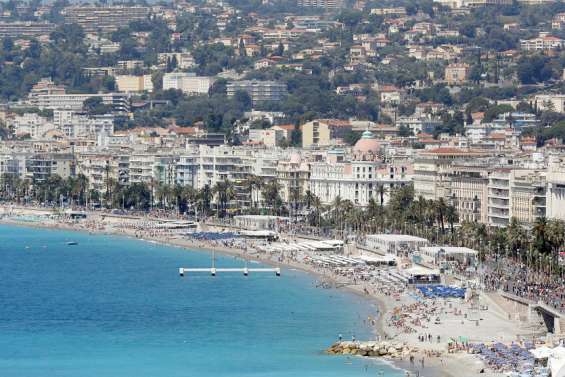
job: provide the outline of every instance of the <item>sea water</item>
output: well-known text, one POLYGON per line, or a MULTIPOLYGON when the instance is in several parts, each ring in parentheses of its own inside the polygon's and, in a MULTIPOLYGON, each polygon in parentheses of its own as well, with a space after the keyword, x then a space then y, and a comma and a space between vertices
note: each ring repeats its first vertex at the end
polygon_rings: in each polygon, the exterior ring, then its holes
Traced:
MULTIPOLYGON (((289 376, 403 376, 402 372, 371 360, 324 355, 323 351, 341 334, 346 338, 368 339, 371 335, 365 321, 376 309, 352 293, 316 288, 316 279, 302 272, 284 269, 280 278, 270 273, 258 273, 245 277, 241 274, 227 273, 212 277, 206 274, 195 274, 180 278, 178 267, 210 267, 210 254, 203 251, 191 251, 122 237, 1 225, 0 233, 0 377, 59 377, 260 376, 284 377, 289 376), (77 241, 78 245, 66 245, 70 241, 77 241)), ((243 261, 229 256, 217 256, 217 267, 243 267, 243 261)))

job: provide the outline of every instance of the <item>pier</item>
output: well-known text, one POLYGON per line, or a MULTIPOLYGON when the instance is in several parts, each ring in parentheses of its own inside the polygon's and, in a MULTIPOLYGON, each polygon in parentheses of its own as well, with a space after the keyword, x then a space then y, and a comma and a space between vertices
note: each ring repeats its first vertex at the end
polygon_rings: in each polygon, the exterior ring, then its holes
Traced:
POLYGON ((183 278, 185 274, 194 273, 208 273, 212 276, 216 276, 217 273, 235 273, 233 272, 241 273, 245 276, 247 276, 251 273, 257 273, 274 272, 277 277, 281 275, 281 268, 248 268, 246 259, 244 268, 216 268, 215 263, 215 252, 212 252, 212 264, 211 268, 179 268, 179 275, 183 278))
POLYGON ((243 273, 244 276, 248 276, 250 272, 251 273, 257 273, 274 272, 276 276, 280 276, 281 272, 280 268, 179 268, 179 275, 182 277, 189 273, 208 273, 212 276, 216 276, 217 273, 224 272, 230 273, 235 272, 243 273))

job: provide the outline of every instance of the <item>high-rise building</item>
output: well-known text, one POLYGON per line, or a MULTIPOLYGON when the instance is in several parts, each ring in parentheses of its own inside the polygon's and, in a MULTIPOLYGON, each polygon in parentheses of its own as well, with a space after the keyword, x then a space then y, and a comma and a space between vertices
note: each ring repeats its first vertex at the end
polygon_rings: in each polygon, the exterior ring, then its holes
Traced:
POLYGON ((197 76, 192 73, 175 72, 171 73, 166 73, 163 77, 163 90, 173 89, 180 90, 185 94, 196 95, 208 94, 210 88, 213 84, 215 80, 213 77, 203 76, 197 76))
POLYGON ((298 6, 306 8, 321 8, 329 10, 339 9, 344 7, 344 0, 298 0, 298 6))
POLYGON ((147 19, 150 13, 150 8, 141 6, 106 6, 102 7, 94 6, 86 6, 78 5, 64 8, 60 13, 64 18, 66 23, 71 24, 77 24, 83 28, 85 32, 91 33, 100 32, 107 33, 115 31, 120 27, 126 26, 133 21, 147 19))
POLYGON ((26 21, 24 22, 18 21, 16 22, 0 22, 0 37, 36 37, 42 35, 48 35, 56 29, 56 25, 51 23, 45 22, 38 22, 26 21))
POLYGON ((116 85, 119 92, 131 93, 142 92, 153 92, 153 84, 151 75, 142 75, 138 76, 132 75, 116 75, 115 78, 116 85))
POLYGON ((253 105, 266 101, 275 101, 282 100, 287 94, 287 87, 285 83, 274 81, 242 80, 244 81, 234 81, 227 84, 227 95, 230 97, 234 96, 237 91, 243 91, 248 93, 251 98, 253 105))

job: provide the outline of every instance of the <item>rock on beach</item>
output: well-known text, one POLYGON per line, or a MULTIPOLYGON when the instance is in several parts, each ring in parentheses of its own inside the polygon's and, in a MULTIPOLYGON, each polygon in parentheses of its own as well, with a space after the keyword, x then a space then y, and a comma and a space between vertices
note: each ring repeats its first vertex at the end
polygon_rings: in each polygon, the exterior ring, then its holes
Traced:
POLYGON ((384 342, 371 341, 363 342, 344 341, 340 342, 336 342, 326 350, 326 354, 337 355, 355 355, 367 357, 381 357, 394 359, 398 359, 407 357, 412 353, 416 351, 416 349, 412 348, 405 344, 400 343, 384 342))

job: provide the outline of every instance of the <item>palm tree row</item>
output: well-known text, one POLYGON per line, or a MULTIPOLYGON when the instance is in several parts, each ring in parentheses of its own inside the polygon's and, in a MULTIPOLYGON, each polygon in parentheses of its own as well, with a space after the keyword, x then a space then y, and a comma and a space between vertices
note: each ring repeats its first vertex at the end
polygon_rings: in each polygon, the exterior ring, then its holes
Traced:
POLYGON ((52 175, 43 181, 32 184, 31 180, 23 179, 10 174, 4 174, 0 179, 1 184, 0 197, 4 200, 14 201, 18 203, 22 203, 26 201, 35 201, 45 203, 53 203, 62 200, 68 201, 70 204, 85 205, 90 201, 96 201, 99 197, 99 193, 89 189, 88 179, 84 175, 80 174, 75 177, 71 177, 64 179, 57 175, 52 175))
POLYGON ((483 258, 489 256, 496 259, 507 258, 526 264, 536 270, 548 272, 560 272, 564 269, 559 264, 559 255, 565 244, 565 222, 558 220, 551 220, 541 217, 536 220, 531 228, 524 227, 513 217, 507 227, 490 229, 482 224, 466 222, 461 225, 457 244, 479 249, 483 258))

